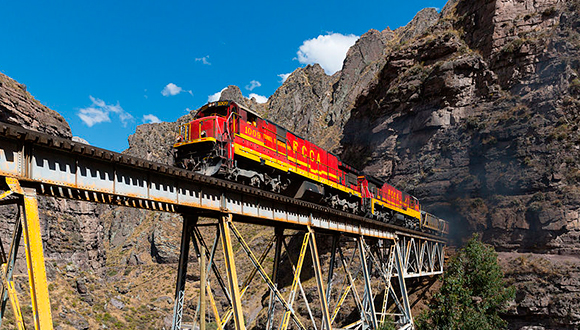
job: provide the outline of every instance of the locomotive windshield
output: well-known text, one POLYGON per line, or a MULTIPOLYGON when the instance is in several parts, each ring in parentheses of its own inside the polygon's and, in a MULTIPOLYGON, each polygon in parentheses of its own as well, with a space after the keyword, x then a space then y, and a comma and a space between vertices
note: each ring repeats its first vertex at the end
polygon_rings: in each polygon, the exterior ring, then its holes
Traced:
POLYGON ((228 113, 228 106, 218 106, 216 107, 210 107, 203 109, 197 113, 196 117, 199 118, 210 116, 216 116, 227 117, 228 113))

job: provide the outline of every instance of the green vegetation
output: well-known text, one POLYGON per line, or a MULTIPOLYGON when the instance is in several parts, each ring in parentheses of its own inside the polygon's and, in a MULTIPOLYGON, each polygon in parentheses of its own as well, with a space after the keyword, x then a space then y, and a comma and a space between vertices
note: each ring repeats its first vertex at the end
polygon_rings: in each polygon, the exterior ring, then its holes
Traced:
POLYGON ((506 322, 500 318, 499 313, 504 310, 508 301, 514 298, 514 291, 512 287, 507 287, 497 260, 497 255, 493 247, 483 244, 475 234, 451 261, 449 267, 446 271, 442 286, 429 305, 430 310, 421 315, 417 321, 418 329, 485 330, 506 329, 506 322))
POLYGON ((393 321, 392 320, 388 320, 379 325, 377 330, 396 330, 396 327, 393 321))
POLYGON ((503 47, 502 52, 507 53, 513 53, 520 50, 522 46, 526 41, 526 40, 521 38, 517 38, 508 43, 503 47))
POLYGON ((580 92, 580 80, 579 78, 575 78, 571 81, 570 86, 571 92, 574 94, 579 94, 580 92))

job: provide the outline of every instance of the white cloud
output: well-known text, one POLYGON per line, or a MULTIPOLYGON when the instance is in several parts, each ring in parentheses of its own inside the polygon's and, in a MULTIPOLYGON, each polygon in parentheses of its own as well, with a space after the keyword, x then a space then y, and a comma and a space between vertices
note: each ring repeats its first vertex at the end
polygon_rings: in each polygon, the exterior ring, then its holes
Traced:
POLYGON ((284 74, 278 74, 277 76, 281 79, 280 82, 283 83, 286 81, 291 74, 292 73, 286 73, 284 74))
POLYGON ((178 94, 182 92, 183 90, 182 88, 178 86, 173 83, 168 83, 161 92, 163 96, 173 96, 178 94))
POLYGON ((208 96, 208 102, 214 102, 219 100, 221 96, 221 93, 228 87, 224 88, 221 91, 214 94, 208 96))
POLYGON ((90 108, 84 108, 79 111, 78 115, 83 122, 88 126, 91 127, 96 124, 104 122, 109 122, 111 121, 106 111, 94 108, 88 107, 90 108))
POLYGON ((196 63, 197 62, 201 61, 203 63, 201 64, 207 65, 211 65, 211 63, 209 61, 209 55, 199 58, 195 58, 196 63))
POLYGON ((143 115, 142 121, 145 123, 160 123, 161 121, 158 117, 152 114, 146 114, 148 115, 143 115))
POLYGON ((129 113, 123 110, 119 103, 115 105, 106 104, 103 100, 89 96, 92 102, 92 105, 86 108, 81 108, 77 114, 82 121, 88 126, 91 127, 97 124, 105 122, 111 122, 110 114, 112 113, 117 115, 121 121, 124 127, 128 122, 134 120, 134 117, 129 113))
POLYGON ((314 39, 310 39, 303 42, 297 53, 299 62, 302 64, 312 64, 316 63, 320 64, 327 74, 331 75, 341 69, 348 50, 356 41, 359 37, 352 34, 348 35, 343 35, 339 33, 331 33, 333 34, 321 35, 314 39))
POLYGON ((193 96, 193 92, 190 90, 185 90, 178 86, 173 83, 168 83, 161 92, 162 95, 167 97, 168 96, 173 96, 181 93, 184 92, 188 93, 193 96))
POLYGON ((77 142, 83 143, 89 145, 91 144, 86 140, 78 136, 73 136, 72 139, 72 141, 77 142))
POLYGON ((267 97, 260 95, 259 95, 255 93, 250 93, 249 97, 250 99, 253 98, 255 99, 257 103, 266 103, 268 99, 267 97))
POLYGON ((261 86, 261 84, 260 82, 256 80, 252 80, 249 85, 246 85, 245 88, 250 91, 251 91, 256 88, 261 86))

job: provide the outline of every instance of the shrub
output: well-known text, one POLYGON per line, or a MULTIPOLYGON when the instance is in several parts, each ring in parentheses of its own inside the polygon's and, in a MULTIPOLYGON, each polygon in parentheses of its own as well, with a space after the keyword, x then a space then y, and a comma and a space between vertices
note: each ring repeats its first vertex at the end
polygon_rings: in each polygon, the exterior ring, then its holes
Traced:
POLYGON ((417 320, 418 329, 474 330, 485 330, 506 329, 507 322, 500 318, 499 313, 505 309, 508 301, 514 298, 514 289, 506 286, 503 275, 497 260, 497 254, 491 246, 483 244, 475 234, 452 260, 444 276, 443 284, 440 290, 434 297, 429 305, 430 309, 420 316, 417 320))
POLYGON ((377 330, 396 330, 396 327, 393 321, 392 320, 388 320, 379 325, 377 330))
POLYGON ((543 16, 550 17, 556 14, 556 8, 553 6, 551 6, 543 11, 542 14, 543 16))

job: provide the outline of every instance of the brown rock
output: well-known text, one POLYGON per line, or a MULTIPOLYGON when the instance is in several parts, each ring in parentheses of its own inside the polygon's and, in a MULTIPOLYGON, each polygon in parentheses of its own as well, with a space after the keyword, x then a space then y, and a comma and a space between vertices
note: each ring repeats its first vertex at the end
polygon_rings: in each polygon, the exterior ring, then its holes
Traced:
POLYGON ((26 90, 26 86, 18 83, 14 80, 0 73, 0 121, 21 126, 25 128, 49 134, 67 138, 72 138, 71 129, 62 116, 56 112, 43 105, 38 101, 26 90))

